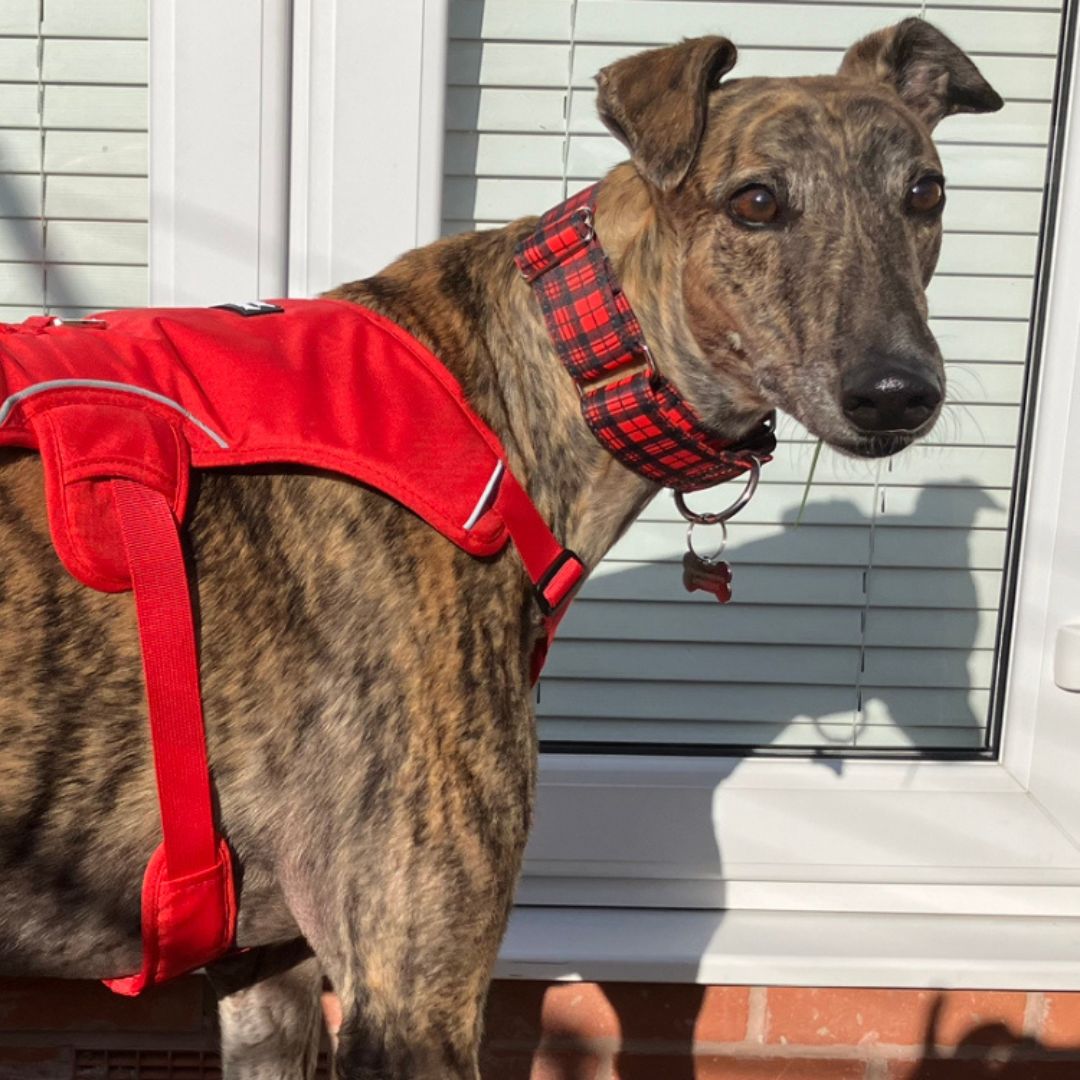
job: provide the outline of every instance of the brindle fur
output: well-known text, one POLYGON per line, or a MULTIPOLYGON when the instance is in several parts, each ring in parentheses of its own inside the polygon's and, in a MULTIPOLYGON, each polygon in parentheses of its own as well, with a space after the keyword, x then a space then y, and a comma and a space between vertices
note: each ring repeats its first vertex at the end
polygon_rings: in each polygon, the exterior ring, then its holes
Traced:
MULTIPOLYGON (((186 541, 196 597, 209 747, 221 822, 243 873, 238 943, 254 951, 214 966, 230 1079, 309 1077, 318 1033, 317 999, 324 972, 344 1003, 336 1075, 349 1080, 476 1080, 482 1003, 518 876, 535 786, 536 746, 527 667, 539 620, 516 553, 475 561, 386 498, 357 484, 296 469, 203 474, 193 495, 186 541)), ((940 221, 914 221, 902 207, 914 178, 941 169, 928 130, 948 112, 999 108, 1001 102, 958 49, 924 23, 910 20, 857 44, 836 78, 721 80, 736 56, 726 39, 704 38, 622 60, 600 74, 600 111, 633 156, 603 180, 596 224, 659 363, 711 425, 736 438, 772 406, 788 410, 829 443, 864 455, 893 451, 910 438, 866 439, 850 427, 836 401, 842 372, 876 353, 914 353, 941 380, 941 357, 927 328, 924 290, 938 254, 940 221), (724 212, 731 191, 764 178, 787 197, 792 217, 783 228, 751 230, 724 212)), ((99 978, 129 973, 140 966, 139 881, 159 831, 132 599, 86 590, 63 571, 50 544, 37 457, 6 451, 0 471, 0 712, 0 966, 6 972, 99 978)), ((513 247, 536 221, 528 218, 496 231, 458 236, 405 255, 382 273, 331 293, 383 312, 430 346, 460 381, 476 409, 503 438, 510 461, 557 534, 593 566, 656 492, 602 450, 581 421, 576 393, 552 351, 530 291, 514 270, 513 247)))

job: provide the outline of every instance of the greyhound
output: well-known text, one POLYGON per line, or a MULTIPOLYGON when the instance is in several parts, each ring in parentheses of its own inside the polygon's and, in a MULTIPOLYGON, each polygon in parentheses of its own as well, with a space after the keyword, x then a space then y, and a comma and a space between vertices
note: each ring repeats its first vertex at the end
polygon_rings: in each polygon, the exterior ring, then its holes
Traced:
MULTIPOLYGON (((219 817, 240 869, 239 953, 208 969, 219 997, 225 1073, 231 1080, 311 1077, 320 1035, 319 996, 325 976, 343 1002, 335 1068, 341 1080, 477 1080, 482 1009, 529 831, 537 762, 529 666, 541 619, 515 553, 474 560, 376 490, 309 470, 260 469, 202 473, 192 491, 187 543, 197 609, 207 736, 219 817)), ((737 50, 725 37, 704 37, 622 59, 598 73, 600 117, 631 154, 599 183, 593 226, 645 336, 652 362, 712 430, 736 441, 780 407, 835 449, 863 457, 891 455, 932 429, 945 394, 942 357, 927 324, 926 288, 939 255, 945 187, 930 131, 950 113, 996 111, 1003 103, 962 50, 927 23, 911 18, 855 43, 834 77, 726 79, 737 50)), ((139 968, 139 880, 159 828, 132 599, 89 591, 66 575, 51 548, 38 458, 8 449, 0 455, 0 716, 0 971, 107 979, 139 968)), ((660 488, 610 455, 584 423, 577 392, 549 338, 539 304, 515 264, 515 249, 537 226, 534 217, 491 231, 455 236, 406 254, 380 273, 329 293, 387 316, 438 356, 505 447, 509 464, 556 535, 592 569, 660 488)))

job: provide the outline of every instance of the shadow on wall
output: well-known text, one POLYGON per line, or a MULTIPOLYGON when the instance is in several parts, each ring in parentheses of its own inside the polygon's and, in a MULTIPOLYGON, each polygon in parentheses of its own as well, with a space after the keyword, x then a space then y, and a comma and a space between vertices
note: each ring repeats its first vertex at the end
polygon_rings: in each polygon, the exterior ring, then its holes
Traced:
MULTIPOLYGON (((949 687, 948 734, 963 746, 979 745, 986 718, 967 701, 971 685, 970 660, 980 632, 977 591, 971 567, 981 563, 972 551, 974 526, 979 512, 999 504, 979 488, 960 486, 926 488, 920 491, 909 514, 890 514, 888 524, 876 528, 903 530, 895 536, 915 537, 918 529, 924 540, 906 563, 916 570, 927 563, 948 567, 948 594, 930 594, 923 622, 932 636, 928 641, 904 640, 903 644, 924 646, 900 662, 916 665, 893 686, 878 686, 862 704, 879 725, 894 724, 914 749, 935 746, 935 728, 928 726, 922 687, 949 687), (917 665, 924 660, 934 666, 932 672, 921 672, 917 665)), ((683 1025, 660 1022, 645 1029, 643 1047, 660 1027, 665 1032, 663 1080, 694 1080, 695 1017, 705 1023, 711 1010, 704 989, 691 984, 724 916, 723 821, 716 818, 715 795, 743 760, 736 756, 715 760, 720 776, 716 790, 703 790, 696 811, 687 814, 687 791, 680 792, 679 851, 694 866, 697 889, 707 891, 710 917, 675 931, 660 925, 671 971, 679 970, 685 983, 652 989, 655 1010, 673 1010, 683 1025)), ((542 862, 586 858, 589 851, 604 850, 613 863, 634 860, 644 841, 640 834, 628 835, 610 820, 577 820, 570 829, 551 793, 541 789, 538 819, 548 818, 529 851, 521 898, 527 903, 559 903, 558 895, 546 893, 542 874, 529 875, 528 858, 542 862)), ((1027 1057, 1041 1048, 999 1024, 974 1029, 957 1051, 965 1061, 963 1074, 954 1074, 953 1051, 939 1056, 933 1036, 938 1015, 931 1015, 924 1058, 915 1072, 895 1074, 895 1080, 935 1080, 939 1077, 1000 1077, 1033 1080, 1042 1074, 1000 1072, 1009 1045, 1027 1057)), ((558 1011, 542 1022, 543 987, 536 987, 533 1000, 519 998, 521 1029, 541 1032, 545 1080, 591 1080, 596 1049, 558 1011)), ((794 567, 808 560, 802 530, 789 528, 776 535, 732 547, 731 556, 738 575, 755 566, 760 583, 772 568, 794 567)), ((678 564, 608 570, 589 591, 595 598, 647 596, 657 600, 656 576, 659 568, 674 600, 682 588, 678 564)), ((637 1047, 644 1009, 639 999, 646 987, 611 983, 603 985, 607 1005, 617 1019, 609 1024, 608 1039, 630 1038, 637 1047)), ((807 519, 868 530, 872 522, 854 501, 838 500, 808 506, 807 519)), ((824 720, 805 709, 799 715, 779 714, 753 726, 758 746, 779 742, 793 724, 820 725, 824 720)), ((618 1080, 659 1080, 654 1063, 628 1050, 618 1059, 618 1080)), ((588 640, 621 643, 628 636, 616 604, 607 627, 590 618, 588 640)), ((638 826, 658 833, 646 841, 650 850, 662 851, 673 827, 671 815, 660 810, 638 826)), ((838 694, 828 712, 855 711, 855 671, 849 685, 825 688, 838 694)), ((811 617, 804 642, 795 640, 780 626, 774 636, 794 646, 822 644, 811 617)), ((777 670, 776 679, 788 681, 797 706, 804 693, 799 672, 777 670)), ((670 682, 664 704, 680 716, 693 716, 693 710, 679 711, 680 682, 670 682)), ((588 941, 575 944, 573 936, 583 931, 566 922, 567 955, 588 954, 588 941)), ((712 715, 724 709, 725 684, 708 686, 712 715)), ((588 673, 562 680, 569 696, 588 679, 588 673)), ((721 619, 737 614, 737 608, 714 608, 706 601, 708 615, 721 619)), ((768 620, 777 616, 759 606, 765 633, 757 642, 771 641, 768 620)), ((843 757, 821 758, 827 768, 843 771, 843 757)), ((906 566, 902 541, 889 566, 906 566)), ((574 629, 568 617, 566 651, 574 650, 574 629)), ((488 1076, 517 1076, 491 1065, 488 1076)), ((862 567, 840 568, 861 581, 862 567)), ((495 1045, 487 1051, 494 1062, 503 1051, 495 1045)), ((715 646, 720 663, 729 644, 715 646)), ((909 1051, 904 1068, 916 1068, 909 1051)), ((794 512, 785 515, 785 525, 793 524, 794 512)), ((860 823, 851 823, 855 833, 862 835, 860 823)), ((681 678, 691 685, 694 678, 682 672, 681 678)), ((563 665, 553 664, 556 680, 563 665)), ((765 602, 785 603, 769 595, 765 602)), ((543 707, 554 695, 542 696, 543 707)), ((871 573, 870 598, 875 598, 871 573)))
POLYGON ((26 178, 21 176, 3 175, 4 161, 0 158, 0 217, 3 221, 4 242, 0 254, 0 259, 15 265, 7 287, 0 297, 0 305, 22 308, 53 314, 85 304, 84 289, 73 280, 69 269, 65 264, 46 261, 49 250, 43 204, 44 192, 37 186, 30 196, 28 187, 17 186, 15 181, 26 178))
POLYGON ((936 1025, 944 1001, 940 997, 935 1004, 931 1023, 928 1027, 921 1060, 898 1080, 1024 1080, 1073 1080, 1080 1075, 1080 1047, 1051 1047, 1036 1038, 1016 1034, 1004 1023, 990 1023, 970 1029, 950 1052, 939 1051, 934 1038, 936 1025))
POLYGON ((575 1012, 553 1006, 553 997, 567 998, 574 987, 535 983, 511 985, 499 984, 495 997, 509 993, 489 1006, 481 1073, 484 1080, 583 1080, 611 1077, 621 1080, 699 1080, 730 1075, 774 1080, 799 1077, 803 1066, 822 1079, 887 1076, 891 1080, 1074 1080, 1080 1073, 1080 1047, 1019 1034, 1005 1021, 981 1023, 958 1031, 942 1017, 949 1005, 947 994, 939 994, 927 1004, 924 996, 896 1004, 900 1011, 915 1007, 925 1017, 921 1046, 894 1032, 884 1039, 871 1029, 851 1044, 825 1043, 802 1045, 798 1034, 788 1040, 767 1009, 748 1028, 745 1013, 736 1028, 716 1004, 723 999, 699 987, 667 985, 604 984, 603 997, 584 993, 590 1005, 575 1012))
MULTIPOLYGON (((668 977, 681 979, 679 1013, 692 1018, 701 1011, 702 991, 692 985, 726 915, 724 812, 716 798, 745 758, 735 755, 714 758, 715 782, 678 788, 677 810, 668 806, 663 785, 650 787, 650 814, 633 814, 633 830, 617 820, 634 796, 612 795, 612 802, 583 815, 577 803, 559 798, 558 789, 541 787, 535 831, 526 854, 526 870, 517 899, 524 904, 566 904, 557 871, 566 865, 586 865, 601 850, 611 866, 634 864, 642 851, 670 851, 676 830, 679 866, 692 867, 693 887, 703 918, 673 923, 641 911, 644 954, 656 955, 659 940, 668 977)), ((913 669, 894 686, 874 689, 878 723, 895 725, 909 745, 924 748, 942 740, 928 724, 921 704, 941 691, 911 694, 921 686, 950 687, 949 737, 968 745, 981 743, 985 720, 967 700, 972 678, 968 667, 979 627, 972 565, 987 564, 971 553, 975 515, 998 504, 981 489, 966 487, 920 489, 909 514, 891 514, 889 528, 930 539, 912 555, 912 565, 929 562, 948 567, 948 596, 932 595, 924 622, 937 634, 943 612, 933 604, 949 606, 948 648, 920 648, 917 657, 935 665, 932 674, 913 669)), ((806 559, 804 531, 789 528, 781 534, 734 547, 731 554, 736 574, 756 565, 759 583, 773 567, 794 567, 806 559)), ((617 595, 658 597, 657 570, 662 571, 667 595, 681 589, 678 565, 639 567, 609 573, 591 593, 602 599, 615 584, 617 595)), ((566 956, 591 955, 591 937, 603 913, 565 918, 550 912, 566 956)), ((759 745, 779 744, 790 727, 822 720, 806 707, 797 715, 780 713, 753 725, 759 745)), ((871 521, 853 501, 815 504, 821 520, 868 529, 871 521)), ((680 1034, 679 1072, 664 1072, 666 1080, 689 1080, 692 1023, 680 1034)), ((610 1007, 622 1018, 640 989, 605 985, 610 1007)), ((530 947, 525 920, 511 919, 509 953, 527 954, 530 947)), ((607 628, 591 623, 591 640, 616 640, 615 651, 624 649, 625 625, 614 622, 607 628)), ((723 716, 726 687, 719 683, 706 687, 710 709, 702 717, 723 716)), ((863 843, 877 843, 872 822, 851 821, 849 835, 863 843)), ((777 674, 798 705, 805 687, 789 668, 777 674)), ((672 679, 663 702, 664 710, 679 711, 679 681, 672 679)), ((581 690, 584 680, 557 676, 566 701, 581 690)), ((705 618, 725 619, 736 611, 705 601, 705 618)), ((819 756, 823 767, 841 774, 845 758, 819 756)), ((853 713, 855 671, 848 686, 838 687, 853 713)), ((604 684, 602 697, 613 697, 622 689, 615 679, 604 684)), ((846 566, 840 571, 855 578, 861 590, 862 567, 846 566)), ((820 646, 811 617, 805 644, 820 646)), ((718 644, 714 651, 721 664, 728 645, 718 644)), ((639 692, 631 674, 624 685, 634 694, 639 692)), ((552 694, 546 692, 540 702, 551 707, 552 694)), ((693 675, 680 675, 693 690, 693 675)), ((765 606, 766 625, 775 615, 765 606)), ((651 623, 642 632, 646 639, 653 633, 651 623)), ((683 663, 674 649, 672 664, 683 663)), ((798 822, 786 822, 784 827, 801 828, 798 822)), ((769 632, 755 641, 769 642, 769 632)), ((776 825, 762 821, 764 831, 776 825)))
MULTIPOLYGON (((1001 507, 993 497, 974 485, 922 488, 911 511, 873 520, 851 499, 808 503, 804 528, 793 528, 796 510, 785 512, 783 532, 740 544, 735 529, 727 556, 734 567, 736 602, 721 608, 708 599, 683 605, 679 626, 663 627, 669 671, 635 669, 631 656, 651 632, 626 629, 626 613, 649 620, 648 604, 635 612, 620 602, 636 598, 677 603, 685 597, 674 550, 664 549, 665 562, 622 569, 616 561, 600 568, 569 615, 543 681, 539 709, 543 739, 593 739, 585 720, 595 702, 618 734, 620 719, 632 733, 635 716, 665 715, 672 742, 710 741, 709 724, 722 724, 729 744, 842 749, 870 745, 892 725, 901 737, 886 737, 887 745, 929 750, 945 743, 966 749, 982 746, 985 714, 971 703, 971 690, 986 688, 985 671, 976 685, 971 672, 988 656, 988 635, 980 633, 980 609, 994 606, 979 596, 973 568, 990 569, 974 528, 979 511, 1001 507), (859 557, 848 558, 838 549, 854 537, 866 552, 873 527, 875 552, 869 575, 859 557), (605 694, 588 696, 590 680, 603 680, 605 694), (587 669, 590 655, 611 668, 587 669), (606 608, 588 601, 618 601, 606 608)), ((678 526, 664 525, 665 535, 682 536, 678 526)), ((630 545, 615 557, 632 558, 630 545)), ((663 733, 663 720, 648 726, 663 733)))

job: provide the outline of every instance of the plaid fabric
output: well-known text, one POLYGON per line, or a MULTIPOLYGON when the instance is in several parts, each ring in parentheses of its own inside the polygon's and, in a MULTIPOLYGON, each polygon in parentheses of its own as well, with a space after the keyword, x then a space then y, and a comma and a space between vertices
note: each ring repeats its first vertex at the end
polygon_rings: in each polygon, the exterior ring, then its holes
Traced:
POLYGON ((597 185, 591 186, 542 216, 534 233, 519 244, 514 260, 533 289, 555 348, 578 387, 583 415, 598 440, 624 465, 651 480, 680 491, 693 491, 732 479, 749 468, 752 456, 765 463, 775 447, 772 413, 745 439, 733 444, 707 428, 671 382, 654 369, 639 322, 616 281, 615 274, 593 230, 597 185), (634 369, 623 378, 610 379, 622 369, 634 369))
POLYGON ((515 257, 517 265, 530 284, 539 276, 565 260, 591 240, 596 184, 549 211, 541 217, 536 231, 520 245, 515 257))
POLYGON ((615 372, 626 365, 642 365, 646 357, 641 329, 625 297, 613 290, 614 276, 603 249, 595 237, 592 225, 596 186, 592 186, 542 216, 535 233, 518 246, 516 262, 524 277, 532 284, 550 334, 565 365, 578 384, 592 382, 615 372))
POLYGON ((736 447, 707 430, 670 381, 653 370, 644 370, 594 389, 582 396, 582 409, 586 420, 605 447, 627 467, 652 480, 679 491, 694 491, 732 479, 749 468, 751 455, 767 462, 775 444, 770 425, 755 430, 753 443, 744 440, 736 447))

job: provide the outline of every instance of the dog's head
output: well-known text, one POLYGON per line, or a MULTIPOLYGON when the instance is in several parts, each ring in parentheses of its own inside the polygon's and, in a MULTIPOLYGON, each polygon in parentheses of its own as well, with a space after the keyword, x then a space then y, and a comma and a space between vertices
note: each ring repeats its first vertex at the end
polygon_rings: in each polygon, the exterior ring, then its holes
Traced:
POLYGON ((954 113, 996 111, 1003 103, 964 52, 928 23, 912 18, 864 38, 847 51, 836 77, 723 79, 736 63, 736 48, 723 37, 698 38, 621 60, 600 72, 598 106, 605 124, 628 148, 657 210, 678 234, 678 273, 685 321, 699 354, 671 373, 707 417, 735 405, 739 412, 780 407, 833 447, 866 457, 893 453, 930 430, 940 412, 945 380, 941 354, 927 324, 926 287, 936 265, 941 239, 946 180, 930 134, 937 122, 954 113))

